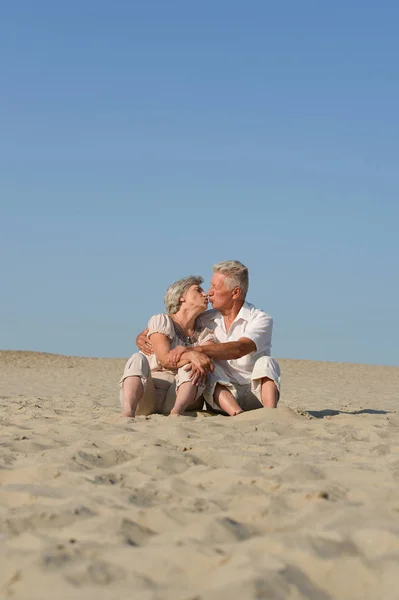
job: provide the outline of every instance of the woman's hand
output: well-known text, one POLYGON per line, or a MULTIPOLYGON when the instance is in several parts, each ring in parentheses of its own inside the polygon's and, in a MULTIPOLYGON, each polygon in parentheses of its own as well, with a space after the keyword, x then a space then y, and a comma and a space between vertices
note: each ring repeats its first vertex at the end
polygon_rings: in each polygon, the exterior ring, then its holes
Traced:
POLYGON ((185 370, 191 374, 191 380, 194 385, 199 386, 204 385, 207 372, 213 372, 214 368, 213 361, 207 357, 207 356, 193 350, 188 352, 187 353, 187 357, 190 361, 185 370))
POLYGON ((136 340, 136 344, 139 350, 145 354, 150 355, 154 353, 154 351, 150 340, 147 336, 148 330, 148 328, 147 328, 137 336, 136 340))

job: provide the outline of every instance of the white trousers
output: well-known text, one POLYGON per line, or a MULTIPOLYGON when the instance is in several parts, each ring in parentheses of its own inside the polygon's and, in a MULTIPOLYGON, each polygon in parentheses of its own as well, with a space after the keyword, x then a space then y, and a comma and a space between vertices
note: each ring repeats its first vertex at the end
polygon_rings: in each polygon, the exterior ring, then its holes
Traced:
POLYGON ((226 374, 223 368, 216 362, 214 372, 207 377, 207 384, 204 393, 204 397, 207 403, 215 410, 220 412, 221 410, 216 404, 213 399, 215 388, 218 383, 226 388, 232 393, 242 410, 251 410, 262 407, 261 398, 261 387, 262 379, 267 378, 271 379, 275 384, 279 392, 281 377, 279 364, 275 359, 268 356, 262 356, 255 363, 254 368, 247 384, 239 384, 230 381, 230 376, 226 374))

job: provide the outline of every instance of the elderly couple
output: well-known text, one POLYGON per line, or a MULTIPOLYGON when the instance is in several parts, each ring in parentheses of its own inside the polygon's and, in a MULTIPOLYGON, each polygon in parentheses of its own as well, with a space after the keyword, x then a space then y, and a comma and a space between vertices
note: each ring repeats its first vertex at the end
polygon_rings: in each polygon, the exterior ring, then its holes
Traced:
POLYGON ((210 289, 207 295, 201 287, 202 277, 187 277, 172 284, 165 293, 166 313, 153 316, 148 323, 148 328, 138 336, 136 341, 140 352, 132 355, 126 364, 120 384, 121 390, 120 398, 124 416, 133 417, 137 414, 146 415, 154 413, 181 415, 187 410, 201 410, 204 402, 214 411, 232 416, 251 409, 265 407, 276 408, 279 399, 280 387, 280 370, 277 361, 270 357, 270 353, 273 321, 271 317, 245 301, 249 282, 248 269, 239 261, 225 261, 214 266, 210 289), (207 311, 208 300, 214 309, 207 311))

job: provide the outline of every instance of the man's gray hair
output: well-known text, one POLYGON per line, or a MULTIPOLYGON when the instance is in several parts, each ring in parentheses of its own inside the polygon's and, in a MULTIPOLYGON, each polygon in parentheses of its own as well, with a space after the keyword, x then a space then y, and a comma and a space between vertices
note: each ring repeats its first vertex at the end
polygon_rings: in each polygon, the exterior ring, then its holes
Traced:
POLYGON ((216 273, 222 273, 226 278, 226 282, 229 288, 240 287, 244 300, 248 292, 249 280, 248 268, 239 261, 232 260, 230 261, 224 261, 214 265, 213 270, 216 273))
POLYGON ((171 284, 168 288, 165 294, 164 299, 166 310, 168 314, 173 314, 177 313, 180 309, 181 304, 180 299, 185 292, 193 285, 201 285, 204 281, 202 277, 198 276, 189 276, 171 284))

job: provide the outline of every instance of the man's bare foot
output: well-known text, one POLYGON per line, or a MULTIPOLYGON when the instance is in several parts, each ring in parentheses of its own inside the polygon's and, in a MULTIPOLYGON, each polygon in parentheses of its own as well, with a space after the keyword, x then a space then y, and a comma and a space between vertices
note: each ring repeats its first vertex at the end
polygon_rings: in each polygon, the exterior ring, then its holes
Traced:
POLYGON ((242 413, 243 411, 234 398, 231 394, 231 399, 227 394, 223 396, 221 394, 219 397, 219 405, 222 410, 230 416, 235 416, 242 413))
POLYGON ((122 413, 122 416, 128 418, 135 418, 135 412, 134 412, 129 409, 124 409, 122 413))
POLYGON ((244 412, 241 408, 240 410, 232 411, 234 412, 229 413, 229 416, 236 416, 244 412))

